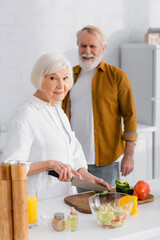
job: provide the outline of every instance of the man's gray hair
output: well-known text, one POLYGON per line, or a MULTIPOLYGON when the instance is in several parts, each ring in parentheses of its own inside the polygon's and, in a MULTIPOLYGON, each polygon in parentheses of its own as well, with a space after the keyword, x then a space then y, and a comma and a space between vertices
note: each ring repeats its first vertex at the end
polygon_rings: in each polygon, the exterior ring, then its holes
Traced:
POLYGON ((82 28, 82 29, 78 31, 76 35, 77 37, 77 45, 79 45, 79 40, 81 33, 85 30, 92 34, 96 35, 99 40, 100 40, 103 47, 104 47, 106 43, 106 39, 105 35, 100 29, 96 27, 91 25, 88 25, 82 28))
POLYGON ((67 67, 68 69, 70 84, 69 88, 70 90, 73 84, 73 73, 71 65, 67 59, 62 55, 52 54, 53 53, 49 53, 41 56, 36 62, 32 70, 31 75, 31 81, 37 90, 42 90, 42 86, 44 79, 44 78, 46 75, 55 73, 55 72, 65 68, 67 67))

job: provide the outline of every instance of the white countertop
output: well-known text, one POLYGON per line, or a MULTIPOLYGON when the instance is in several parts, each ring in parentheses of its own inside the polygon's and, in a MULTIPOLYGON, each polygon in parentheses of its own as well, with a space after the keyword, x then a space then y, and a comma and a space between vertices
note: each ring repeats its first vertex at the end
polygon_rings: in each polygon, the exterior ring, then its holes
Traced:
MULTIPOLYGON (((79 223, 79 229, 75 232, 67 232, 66 230, 62 232, 57 232, 51 228, 43 225, 39 220, 38 227, 34 229, 29 229, 29 240, 54 240, 52 239, 61 240, 84 240, 89 238, 92 240, 103 239, 110 240, 134 240, 141 239, 139 240, 148 239, 156 240, 160 239, 160 179, 155 179, 147 182, 150 184, 151 192, 154 195, 155 199, 154 201, 149 203, 138 205, 138 214, 130 216, 126 223, 122 226, 114 229, 104 229, 97 224, 93 218, 92 214, 84 214, 77 211, 78 215, 79 223)), ((44 213, 52 213, 60 211, 60 212, 64 212, 65 216, 67 216, 70 210, 70 206, 64 203, 64 198, 56 198, 53 199, 38 201, 38 214, 39 216, 44 213)))

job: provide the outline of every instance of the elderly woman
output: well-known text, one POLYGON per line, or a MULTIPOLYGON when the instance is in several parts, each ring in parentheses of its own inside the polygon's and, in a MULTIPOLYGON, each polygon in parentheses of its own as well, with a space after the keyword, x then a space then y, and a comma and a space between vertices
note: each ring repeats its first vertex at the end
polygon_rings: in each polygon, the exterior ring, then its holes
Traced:
POLYGON ((68 61, 62 56, 50 54, 45 54, 38 59, 33 68, 31 76, 31 80, 36 89, 37 89, 33 96, 28 97, 25 103, 20 108, 13 119, 9 128, 6 144, 3 155, 3 161, 13 163, 18 161, 26 164, 27 174, 28 177, 27 184, 28 189, 36 189, 39 199, 47 198, 69 194, 73 192, 69 182, 73 174, 77 176, 80 179, 84 179, 94 183, 100 184, 110 189, 112 187, 102 180, 94 176, 87 171, 87 164, 80 144, 76 138, 74 133, 71 129, 67 116, 66 116, 58 103, 62 101, 73 84, 72 69, 68 61), (58 179, 54 177, 50 176, 45 172, 51 169, 55 170, 59 175, 58 179))

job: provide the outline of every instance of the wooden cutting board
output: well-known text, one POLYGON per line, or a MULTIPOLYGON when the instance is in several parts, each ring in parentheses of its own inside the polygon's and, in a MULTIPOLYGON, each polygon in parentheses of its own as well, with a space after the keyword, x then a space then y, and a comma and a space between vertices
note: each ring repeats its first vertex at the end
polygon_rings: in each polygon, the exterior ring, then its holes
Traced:
MULTIPOLYGON (((75 195, 71 195, 64 198, 64 202, 69 205, 73 207, 79 211, 83 213, 87 213, 90 214, 91 212, 88 201, 88 198, 94 194, 93 192, 86 192, 84 193, 77 194, 75 195)), ((154 196, 151 194, 149 194, 147 198, 144 200, 138 200, 138 204, 141 204, 151 202, 154 200, 154 196)), ((115 190, 113 187, 112 192, 115 192, 115 190)))

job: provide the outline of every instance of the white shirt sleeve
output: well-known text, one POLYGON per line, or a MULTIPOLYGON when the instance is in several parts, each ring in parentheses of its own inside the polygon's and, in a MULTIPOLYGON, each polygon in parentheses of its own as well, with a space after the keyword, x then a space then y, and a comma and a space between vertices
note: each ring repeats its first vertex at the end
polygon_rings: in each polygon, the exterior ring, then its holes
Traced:
POLYGON ((9 163, 13 164, 17 162, 23 163, 26 164, 26 173, 28 173, 29 169, 29 167, 31 163, 27 161, 29 156, 30 151, 33 140, 33 136, 30 129, 30 131, 29 132, 29 127, 21 120, 17 118, 12 121, 8 131, 4 148, 2 159, 5 163, 9 163))

